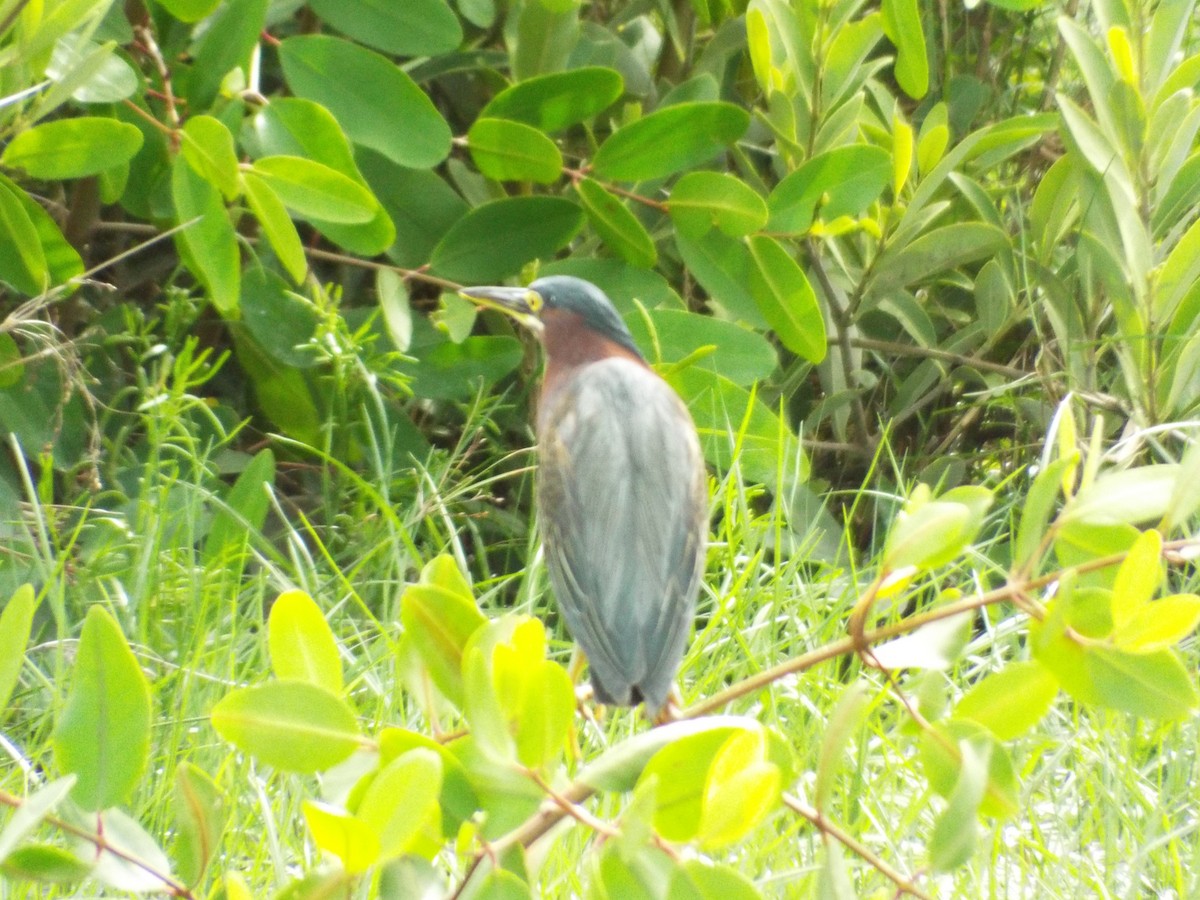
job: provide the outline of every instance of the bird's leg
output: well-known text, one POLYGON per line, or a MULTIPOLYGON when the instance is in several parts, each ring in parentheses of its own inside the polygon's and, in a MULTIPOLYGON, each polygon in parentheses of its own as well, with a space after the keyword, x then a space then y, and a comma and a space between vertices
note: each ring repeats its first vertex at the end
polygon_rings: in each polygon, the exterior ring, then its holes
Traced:
POLYGON ((673 685, 667 698, 662 707, 653 718, 652 722, 655 727, 679 720, 683 708, 682 699, 677 687, 673 685))

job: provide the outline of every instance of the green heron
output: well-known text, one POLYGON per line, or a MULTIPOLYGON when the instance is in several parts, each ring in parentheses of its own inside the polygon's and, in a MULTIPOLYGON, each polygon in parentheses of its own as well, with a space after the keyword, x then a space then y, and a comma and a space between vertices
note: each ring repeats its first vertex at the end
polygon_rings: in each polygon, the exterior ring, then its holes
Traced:
POLYGON ((687 642, 704 561, 707 526, 707 480, 695 427, 680 398, 648 365, 609 298, 593 284, 575 277, 553 276, 538 279, 526 288, 478 287, 462 290, 463 297, 508 313, 541 337, 547 359, 537 412, 538 460, 537 506, 551 583, 569 630, 589 660, 594 694, 600 703, 633 706, 643 701, 652 717, 664 709, 687 642))

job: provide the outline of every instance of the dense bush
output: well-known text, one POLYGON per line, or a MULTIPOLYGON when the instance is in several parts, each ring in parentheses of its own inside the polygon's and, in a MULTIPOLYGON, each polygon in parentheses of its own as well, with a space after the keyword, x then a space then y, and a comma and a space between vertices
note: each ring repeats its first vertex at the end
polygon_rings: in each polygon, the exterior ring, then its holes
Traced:
POLYGON ((1191 447, 1200 392, 1199 50, 1191 0, 1101 0, 1084 12, 1023 0, 954 6, 902 0, 637 0, 309 0, 8 0, 0 3, 0 539, 2 751, 0 857, 6 887, 64 897, 103 890, 223 897, 606 897, 1195 895, 1196 662, 1192 524, 1200 504, 1200 453, 1191 447), (577 705, 565 664, 570 645, 545 585, 531 513, 530 385, 536 384, 537 348, 455 289, 552 273, 581 275, 608 292, 652 363, 690 405, 712 474, 713 543, 677 721, 653 729, 634 713, 577 705))

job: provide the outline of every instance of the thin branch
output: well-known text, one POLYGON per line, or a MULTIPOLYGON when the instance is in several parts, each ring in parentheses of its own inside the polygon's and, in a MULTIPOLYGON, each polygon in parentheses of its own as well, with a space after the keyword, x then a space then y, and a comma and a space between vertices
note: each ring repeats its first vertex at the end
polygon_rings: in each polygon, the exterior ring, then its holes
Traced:
MULTIPOLYGON (((938 349, 920 347, 896 342, 862 338, 849 338, 850 345, 857 348, 895 355, 910 356, 938 360, 997 373, 1016 380, 1022 380, 1037 376, 1033 373, 1011 366, 992 362, 966 355, 938 349)), ((830 337, 829 342, 833 343, 835 339, 830 337)))
POLYGON ((931 900, 931 896, 917 886, 912 879, 897 870, 864 844, 826 817, 818 810, 802 802, 799 798, 785 793, 782 797, 783 804, 806 819, 824 834, 837 840, 895 884, 900 893, 931 900))

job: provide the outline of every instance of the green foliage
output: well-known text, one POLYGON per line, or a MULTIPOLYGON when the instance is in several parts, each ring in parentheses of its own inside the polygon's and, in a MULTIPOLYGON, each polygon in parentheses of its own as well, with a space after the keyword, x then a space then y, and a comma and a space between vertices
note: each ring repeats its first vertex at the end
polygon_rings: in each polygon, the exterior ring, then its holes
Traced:
POLYGON ((1190 570, 1200 474, 1194 419, 1200 394, 1200 109, 1194 1, 1109 0, 1077 15, 1025 0, 956 8, 904 0, 718 0, 632 4, 473 0, 157 0, 149 5, 66 0, 0 8, 0 656, 6 759, 0 788, 0 868, 7 882, 52 896, 133 891, 187 897, 681 897, 972 895, 1051 891, 1032 858, 1099 892, 1197 893, 1189 820, 1196 773, 1196 582, 1190 570), (535 548, 527 416, 534 358, 506 323, 462 303, 459 286, 573 273, 607 290, 651 363, 690 406, 713 477, 714 530, 695 637, 682 671, 680 720, 653 727, 577 699, 535 548))

